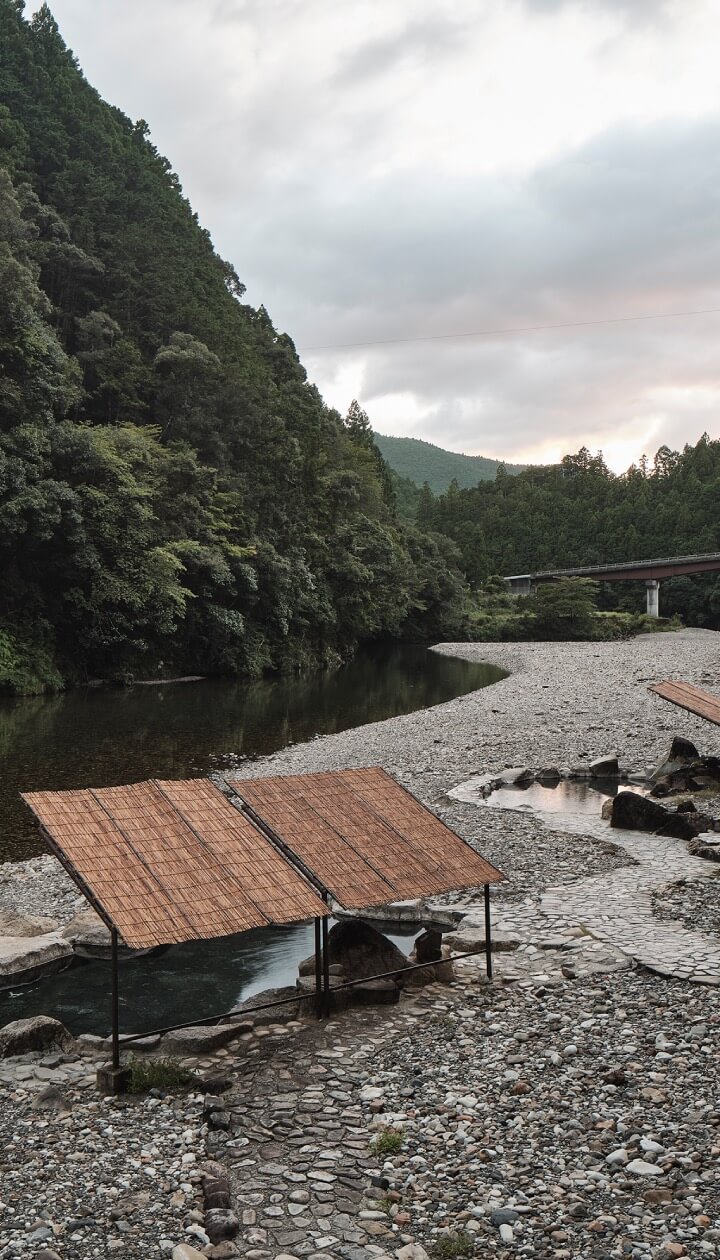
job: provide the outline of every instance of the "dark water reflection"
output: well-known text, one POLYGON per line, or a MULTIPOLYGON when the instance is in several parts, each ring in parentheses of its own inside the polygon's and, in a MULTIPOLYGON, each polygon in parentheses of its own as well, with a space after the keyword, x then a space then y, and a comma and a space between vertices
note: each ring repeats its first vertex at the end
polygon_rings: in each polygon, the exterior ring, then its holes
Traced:
POLYGON ((154 777, 188 777, 226 769, 242 757, 267 754, 289 744, 437 704, 492 683, 506 675, 499 668, 436 654, 421 647, 403 646, 367 651, 343 669, 249 684, 220 679, 119 690, 84 689, 58 696, 18 700, 0 699, 0 860, 18 860, 44 851, 28 812, 18 798, 19 791, 113 785, 154 777))
MULTIPOLYGON (((152 955, 126 959, 120 962, 120 1031, 135 1032, 169 1026, 224 1012, 264 989, 295 983, 299 962, 314 952, 314 928, 310 923, 283 928, 265 928, 214 941, 192 942, 152 955)), ((108 1034, 110 1025, 110 964, 106 961, 86 961, 27 988, 0 992, 0 1024, 40 1014, 50 1015, 62 1021, 75 1035, 85 1032, 108 1034)), ((415 925, 402 929, 377 923, 377 927, 384 932, 407 954, 419 930, 415 925)))

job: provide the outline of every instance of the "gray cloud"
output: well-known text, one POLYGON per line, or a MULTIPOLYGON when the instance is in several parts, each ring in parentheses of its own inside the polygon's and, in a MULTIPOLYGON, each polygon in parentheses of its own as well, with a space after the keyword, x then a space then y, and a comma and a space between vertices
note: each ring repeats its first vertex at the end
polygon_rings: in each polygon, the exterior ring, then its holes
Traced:
POLYGON ((513 0, 456 0, 446 7, 427 0, 361 0, 339 9, 331 0, 156 0, 55 0, 55 14, 92 83, 128 113, 149 119, 155 141, 178 169, 183 185, 223 255, 233 260, 254 302, 264 302, 280 327, 289 331, 329 400, 344 408, 357 388, 378 429, 414 433, 439 443, 511 458, 547 438, 569 447, 606 444, 610 436, 677 445, 718 424, 713 408, 720 400, 719 317, 319 353, 314 346, 720 306, 720 96, 690 110, 668 104, 675 69, 693 63, 683 39, 683 23, 709 7, 701 0, 513 0), (576 110, 574 95, 543 123, 552 88, 554 41, 569 16, 579 23, 612 11, 626 19, 622 34, 597 49, 599 103, 585 133, 557 144, 554 129, 576 110), (550 68, 526 87, 522 21, 530 38, 543 38, 550 68), (644 75, 650 57, 657 60, 658 91, 651 109, 644 79, 635 103, 633 48, 644 75), (497 25, 507 21, 517 49, 495 83, 497 25), (535 127, 542 145, 520 159, 511 147, 535 127), (458 82, 467 90, 437 121, 426 100, 441 107, 458 82), (621 84, 630 84, 622 110, 614 101, 621 84), (500 138, 492 161, 484 151, 489 139, 500 138), (516 96, 521 128, 507 115, 516 96), (458 139, 460 156, 447 156, 458 139))
MULTIPOLYGON (((588 11, 604 9, 611 12, 617 12, 626 18, 633 25, 646 23, 655 24, 661 23, 670 14, 672 0, 522 0, 524 7, 531 13, 554 13, 562 9, 583 7, 588 11)), ((683 0, 689 9, 694 6, 694 0, 683 0)))
POLYGON ((653 313, 662 302, 708 302, 720 282, 720 118, 698 124, 612 132, 525 179, 447 178, 440 185, 430 172, 398 180, 392 176, 355 190, 355 197, 301 180, 288 186, 262 223, 247 223, 248 256, 286 303, 297 289, 315 299, 303 318, 305 345, 377 337, 453 332, 474 314, 479 325, 591 318, 595 315, 653 313))
POLYGON ((411 59, 424 63, 435 64, 439 58, 452 54, 461 43, 468 25, 456 17, 438 15, 422 20, 412 20, 402 25, 392 34, 370 40, 353 50, 343 61, 335 76, 338 84, 344 87, 356 82, 363 83, 393 70, 399 62, 411 59))

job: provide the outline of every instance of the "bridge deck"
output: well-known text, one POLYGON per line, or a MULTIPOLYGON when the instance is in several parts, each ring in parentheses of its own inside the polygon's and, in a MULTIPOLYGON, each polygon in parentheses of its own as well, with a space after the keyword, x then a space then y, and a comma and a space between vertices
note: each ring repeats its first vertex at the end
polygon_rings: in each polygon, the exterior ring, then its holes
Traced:
POLYGON ((508 576, 505 580, 510 582, 529 581, 538 581, 566 577, 593 577, 606 580, 653 579, 677 575, 720 570, 720 552, 715 552, 682 556, 620 562, 546 570, 508 576))
POLYGON ((697 716, 705 719, 720 726, 720 697, 717 696, 687 682, 667 680, 650 686, 649 691, 697 716))

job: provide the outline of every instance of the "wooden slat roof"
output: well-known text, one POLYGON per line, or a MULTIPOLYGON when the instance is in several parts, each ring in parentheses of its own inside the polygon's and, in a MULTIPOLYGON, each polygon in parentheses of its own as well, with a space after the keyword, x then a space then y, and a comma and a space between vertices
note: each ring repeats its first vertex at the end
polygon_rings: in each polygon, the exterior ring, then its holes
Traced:
POLYGON ((720 725, 720 698, 705 690, 687 682, 667 680, 650 686, 648 690, 690 712, 713 723, 720 725))
POLYGON ((504 876, 379 767, 293 776, 228 781, 230 786, 310 870, 345 908, 358 908, 501 881, 504 876))
POLYGON ((326 915, 328 909, 306 880, 296 871, 252 822, 240 813, 208 779, 168 782, 150 781, 122 787, 22 794, 61 860, 108 923, 115 926, 128 946, 139 948, 228 935, 265 925, 289 923, 326 915))

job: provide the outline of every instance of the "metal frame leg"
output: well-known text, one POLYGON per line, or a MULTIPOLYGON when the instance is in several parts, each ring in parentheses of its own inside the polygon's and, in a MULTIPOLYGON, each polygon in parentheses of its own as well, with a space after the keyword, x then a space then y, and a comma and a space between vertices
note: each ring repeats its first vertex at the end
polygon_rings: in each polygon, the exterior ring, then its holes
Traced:
POLYGON ((323 1007, 322 960, 321 929, 321 919, 317 916, 314 921, 315 951, 315 974, 316 996, 316 1017, 319 1021, 322 1017, 323 1007))
POLYGON ((111 936, 112 994, 111 998, 112 1014, 112 1065, 114 1072, 120 1069, 119 1022, 119 986, 118 963, 118 933, 116 928, 111 928, 111 936))
POLYGON ((489 979, 492 979, 493 974, 492 953, 491 926, 490 903, 490 884, 484 884, 485 933, 486 972, 489 979))
POLYGON ((323 961, 323 980, 324 1000, 323 1005, 325 1018, 328 1018, 330 1014, 330 984, 329 963, 328 932, 327 916, 322 921, 323 961))

